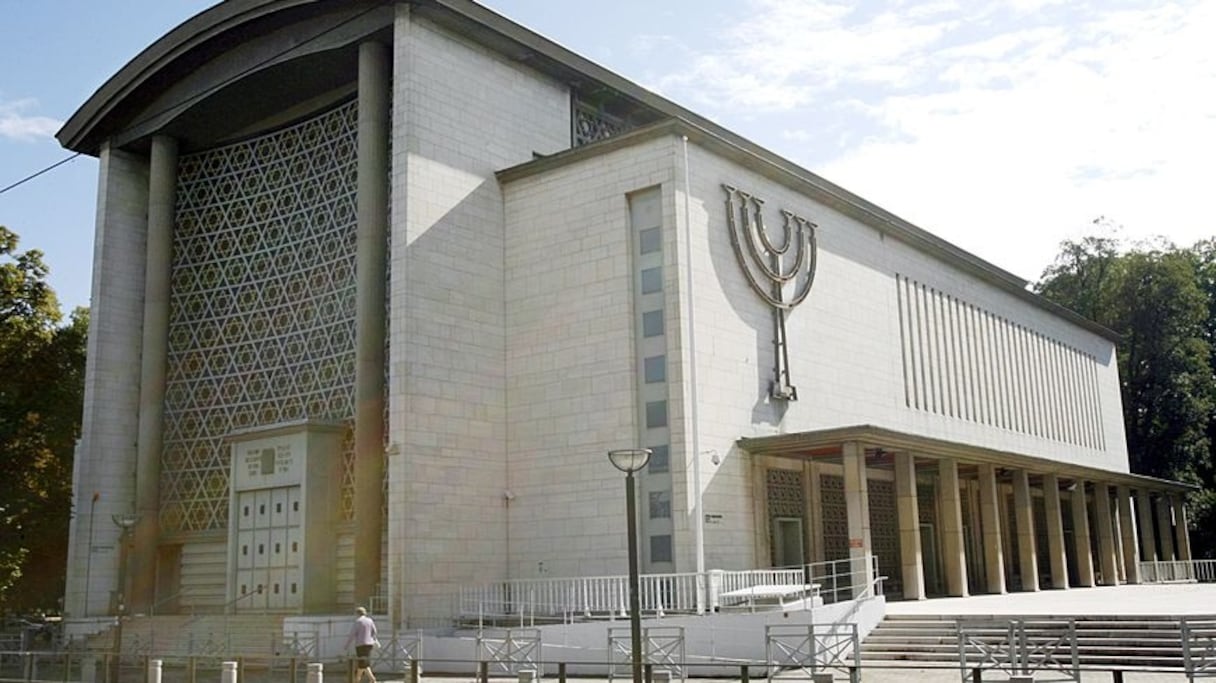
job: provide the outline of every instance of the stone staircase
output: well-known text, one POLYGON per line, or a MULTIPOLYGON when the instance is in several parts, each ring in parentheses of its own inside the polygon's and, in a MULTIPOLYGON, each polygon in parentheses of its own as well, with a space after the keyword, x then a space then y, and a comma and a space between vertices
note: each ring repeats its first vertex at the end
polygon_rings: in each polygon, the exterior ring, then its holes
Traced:
MULTIPOLYGON (((1009 620, 1024 620, 1033 631, 1064 635, 1069 619, 1075 620, 1078 661, 1082 669, 1121 670, 1185 670, 1181 627, 1178 619, 1166 616, 1109 616, 1010 615, 990 616, 962 615, 888 615, 881 624, 868 635, 861 647, 861 664, 877 667, 941 667, 959 664, 958 623, 962 622, 969 633, 979 634, 987 641, 1000 642, 1007 631, 1009 620)), ((969 664, 979 663, 979 653, 968 653, 969 664)), ((1067 650, 1057 650, 1058 656, 1069 658, 1067 650)))
MULTIPOLYGON (((122 636, 122 648, 124 655, 138 655, 151 654, 170 657, 255 657, 290 656, 291 645, 284 640, 282 615, 183 615, 179 616, 136 616, 125 621, 122 636)), ((114 628, 90 637, 87 649, 99 652, 113 651, 114 646, 114 628)))

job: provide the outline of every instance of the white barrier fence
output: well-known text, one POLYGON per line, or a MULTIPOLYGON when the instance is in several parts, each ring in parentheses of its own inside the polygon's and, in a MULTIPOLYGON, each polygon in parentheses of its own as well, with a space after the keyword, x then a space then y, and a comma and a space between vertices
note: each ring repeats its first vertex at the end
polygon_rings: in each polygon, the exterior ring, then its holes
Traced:
MULTIPOLYGON (((641 613, 651 615, 696 614, 730 608, 744 603, 753 608, 760 601, 776 604, 802 600, 831 602, 852 598, 852 585, 865 585, 878 572, 874 555, 862 558, 833 561, 795 567, 737 571, 715 570, 703 573, 644 574, 639 577, 639 598, 641 613)), ((597 617, 625 617, 628 611, 628 576, 527 579, 462 588, 458 598, 458 611, 466 619, 499 619, 509 617, 523 625, 534 624, 537 619, 569 621, 597 617)))

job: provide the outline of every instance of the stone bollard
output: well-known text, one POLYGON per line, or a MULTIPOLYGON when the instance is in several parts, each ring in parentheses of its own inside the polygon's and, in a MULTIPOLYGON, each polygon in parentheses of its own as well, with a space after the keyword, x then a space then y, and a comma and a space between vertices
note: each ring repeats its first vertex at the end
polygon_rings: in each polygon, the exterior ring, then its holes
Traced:
POLYGON ((1017 674, 1009 676, 1008 682, 1011 683, 1033 683, 1035 679, 1032 674, 1017 674))
POLYGON ((323 683, 323 663, 308 663, 307 666, 306 683, 323 683))
POLYGON ((238 679, 238 662, 234 661, 222 661, 221 683, 237 683, 238 679))
POLYGON ((147 667, 147 683, 161 683, 162 679, 163 661, 158 659, 149 659, 147 667))
POLYGON ((653 683, 671 683, 672 677, 672 671, 665 669, 653 669, 652 678, 653 683))
POLYGON ((537 670, 533 669, 520 669, 517 674, 518 676, 518 683, 534 683, 537 678, 537 670))
POLYGON ((811 683, 833 683, 833 675, 829 672, 816 672, 811 674, 811 683))

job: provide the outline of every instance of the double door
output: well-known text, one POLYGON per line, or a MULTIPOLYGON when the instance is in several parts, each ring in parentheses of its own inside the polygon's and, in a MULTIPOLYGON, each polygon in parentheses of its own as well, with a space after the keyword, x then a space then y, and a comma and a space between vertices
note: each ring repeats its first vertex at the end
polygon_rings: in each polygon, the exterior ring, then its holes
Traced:
POLYGON ((236 505, 237 525, 235 594, 234 607, 237 612, 259 612, 269 610, 295 610, 302 606, 302 539, 301 490, 298 485, 238 492, 236 505))

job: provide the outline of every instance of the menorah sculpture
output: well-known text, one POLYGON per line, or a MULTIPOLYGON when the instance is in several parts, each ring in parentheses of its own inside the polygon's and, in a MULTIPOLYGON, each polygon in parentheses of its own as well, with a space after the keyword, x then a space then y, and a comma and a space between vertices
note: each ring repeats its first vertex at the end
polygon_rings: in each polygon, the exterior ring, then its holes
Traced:
POLYGON ((766 228, 762 212, 764 201, 754 195, 723 183, 726 194, 727 215, 732 247, 749 285, 773 310, 774 371, 770 389, 770 398, 786 401, 797 400, 797 391, 791 382, 786 330, 786 314, 806 299, 813 283, 817 260, 816 225, 807 219, 788 211, 782 210, 783 223, 779 239, 771 239, 766 228))

